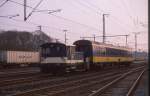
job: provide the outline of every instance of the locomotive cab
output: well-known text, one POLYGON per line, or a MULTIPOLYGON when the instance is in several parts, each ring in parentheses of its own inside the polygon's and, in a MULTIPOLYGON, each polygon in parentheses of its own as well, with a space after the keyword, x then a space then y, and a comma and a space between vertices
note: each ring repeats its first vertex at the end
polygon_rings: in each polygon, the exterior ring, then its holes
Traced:
POLYGON ((80 64, 81 66, 83 62, 83 54, 80 52, 76 52, 74 46, 66 46, 65 44, 59 43, 46 43, 42 45, 41 46, 41 62, 40 67, 42 72, 46 72, 59 73, 68 72, 74 70, 76 70, 80 64))
POLYGON ((43 44, 39 47, 41 47, 41 53, 40 51, 41 55, 41 62, 40 67, 42 72, 53 72, 62 71, 64 67, 63 64, 65 62, 66 56, 66 49, 64 44, 58 43, 46 43, 44 44, 43 44))

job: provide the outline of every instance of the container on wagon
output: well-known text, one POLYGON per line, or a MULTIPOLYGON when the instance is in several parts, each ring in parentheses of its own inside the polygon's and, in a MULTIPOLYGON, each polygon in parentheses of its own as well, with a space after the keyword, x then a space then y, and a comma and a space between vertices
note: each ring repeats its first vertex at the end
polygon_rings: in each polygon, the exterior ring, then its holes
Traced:
POLYGON ((33 51, 0 51, 0 62, 4 64, 26 64, 35 63, 39 63, 40 61, 40 56, 39 52, 33 51))

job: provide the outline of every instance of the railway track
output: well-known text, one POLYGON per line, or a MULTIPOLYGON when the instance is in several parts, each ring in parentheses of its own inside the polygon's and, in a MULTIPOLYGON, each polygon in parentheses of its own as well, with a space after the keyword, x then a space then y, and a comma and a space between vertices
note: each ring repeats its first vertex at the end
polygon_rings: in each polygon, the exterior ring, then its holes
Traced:
POLYGON ((36 77, 40 75, 42 75, 42 73, 38 72, 32 72, 34 73, 30 72, 24 72, 22 73, 23 72, 16 74, 9 75, 11 74, 8 75, 8 74, 5 76, 1 76, 0 74, 0 86, 1 84, 1 83, 5 82, 9 81, 7 82, 18 80, 16 79, 27 78, 32 77, 36 77))
POLYGON ((149 94, 148 89, 148 84, 149 86, 148 81, 148 75, 149 77, 148 72, 147 70, 146 72, 144 72, 143 76, 142 76, 140 81, 139 82, 138 86, 137 87, 133 93, 133 95, 131 96, 149 96, 148 92, 149 94))
POLYGON ((125 73, 125 74, 118 78, 107 84, 101 88, 97 90, 93 93, 92 93, 89 95, 87 96, 133 96, 134 91, 143 74, 147 69, 142 69, 144 70, 139 70, 135 72, 134 71, 132 72, 125 73))
MULTIPOLYGON (((27 74, 27 76, 24 75, 24 77, 20 76, 22 77, 18 77, 14 76, 14 78, 10 79, 11 78, 7 79, 9 78, 4 78, 2 79, 1 77, 0 82, 0 87, 4 87, 9 86, 16 84, 18 85, 19 84, 28 83, 37 81, 41 81, 45 79, 46 80, 47 79, 51 79, 58 78, 58 76, 52 76, 54 75, 50 74, 47 74, 43 73, 45 74, 41 73, 38 73, 34 74, 27 74)), ((78 75, 83 73, 77 73, 75 74, 68 74, 69 76, 72 75, 78 75)), ((106 69, 108 70, 103 70, 105 71, 112 70, 114 69, 106 69)), ((87 74, 90 72, 85 73, 85 72, 82 74, 87 74)), ((64 75, 63 76, 68 76, 66 74, 64 75)), ((63 77, 61 76, 59 76, 59 77, 63 77)))
MULTIPOLYGON (((39 81, 39 77, 41 81, 42 80, 47 79, 52 79, 52 74, 44 74, 38 73, 33 75, 32 73, 32 76, 28 75, 27 77, 19 78, 21 77, 13 79, 7 79, 9 78, 5 79, 7 78, 1 79, 0 83, 0 87, 4 87, 13 85, 17 84, 21 84, 29 82, 39 81)), ((54 77, 53 76, 53 78, 54 78, 54 77)))
POLYGON ((40 71, 39 67, 38 69, 36 68, 34 69, 24 69, 20 70, 22 69, 14 70, 10 70, 12 71, 6 70, 5 71, 7 72, 0 72, 0 78, 4 78, 13 77, 15 76, 16 77, 20 75, 20 76, 23 75, 30 74, 39 73, 40 71))
POLYGON ((5 68, 7 69, 3 68, 5 69, 0 69, 0 75, 2 74, 13 73, 17 72, 21 72, 25 71, 23 72, 32 71, 39 71, 40 70, 39 67, 20 67, 18 68, 7 68, 9 69, 5 68))
MULTIPOLYGON (((65 79, 63 79, 59 80, 61 79, 53 80, 49 81, 49 83, 46 82, 45 84, 49 86, 42 87, 44 86, 36 86, 38 85, 34 83, 36 88, 33 88, 33 86, 28 86, 28 88, 26 86, 26 89, 30 89, 31 90, 24 90, 25 86, 21 88, 18 88, 22 90, 18 90, 21 92, 15 92, 15 94, 11 94, 11 96, 13 95, 18 96, 35 96, 40 95, 53 96, 57 95, 55 96, 61 96, 63 92, 64 93, 77 90, 86 88, 92 86, 99 84, 103 85, 109 81, 110 81, 116 78, 121 75, 128 70, 124 70, 124 72, 123 72, 122 68, 120 71, 113 72, 114 70, 112 72, 100 73, 102 74, 98 73, 95 73, 95 75, 93 74, 89 75, 88 73, 85 77, 84 74, 82 77, 81 75, 76 77, 68 77, 65 79), (102 80, 103 79, 105 80, 102 80)), ((44 85, 42 81, 42 84, 40 81, 40 85, 44 85)), ((13 91, 15 90, 10 90, 13 91)))
MULTIPOLYGON (((129 68, 120 68, 119 70, 112 68, 108 69, 110 68, 104 70, 100 72, 95 72, 91 73, 91 72, 86 73, 82 73, 71 76, 70 76, 71 74, 67 76, 56 77, 50 78, 52 77, 48 78, 47 77, 42 79, 40 76, 32 79, 32 77, 28 77, 18 79, 8 80, 5 81, 9 81, 3 84, 1 82, 2 86, 0 87, 0 91, 2 95, 3 96, 8 95, 10 96, 15 95, 19 96, 23 94, 23 95, 27 96, 31 95, 30 96, 36 95, 35 96, 43 94, 47 96, 47 94, 51 96, 51 95, 53 96, 53 94, 57 94, 65 92, 68 92, 65 90, 78 90, 78 88, 83 89, 85 88, 90 81, 95 81, 89 86, 93 86, 93 85, 98 83, 99 84, 101 78, 106 78, 106 79, 106 81, 103 81, 102 80, 101 85, 103 85, 108 82, 105 82, 108 81, 112 80, 116 77, 120 75, 118 73, 124 72, 131 69, 142 65, 138 65, 134 64, 129 68), (114 76, 115 77, 111 77, 112 76, 110 75, 114 76), (65 88, 62 86, 66 86, 65 88), (106 77, 110 77, 110 78, 108 78, 106 77), (46 91, 47 89, 48 91, 48 92, 46 91), (103 76, 105 77, 100 77, 103 76), (53 93, 48 93, 51 92, 53 93), (58 90, 55 90, 56 89, 58 90), (45 91, 42 91, 43 90, 45 91)), ((58 96, 60 96, 59 94, 58 96)))
MULTIPOLYGON (((25 77, 23 78, 31 76, 38 74, 40 74, 40 69, 38 68, 28 68, 30 69, 24 68, 20 68, 22 69, 9 69, 4 71, 6 72, 0 72, 0 80, 6 79, 7 81, 7 79, 9 80, 12 79, 21 78, 25 77)), ((140 66, 141 66, 141 64, 133 64, 129 67, 140 66)))
MULTIPOLYGON (((36 67, 37 68, 32 68, 34 67, 28 69, 28 68, 11 69, 7 69, 2 71, 0 71, 0 80, 3 78, 5 78, 9 80, 15 78, 29 76, 30 75, 31 76, 35 74, 39 74, 40 73, 40 69, 36 67)), ((134 63, 129 67, 140 66, 142 65, 140 64, 134 64, 134 63)))
MULTIPOLYGON (((102 72, 91 72, 93 73, 89 72, 91 73, 87 72, 89 73, 80 74, 73 76, 66 76, 58 78, 58 77, 55 79, 40 80, 40 81, 21 84, 18 85, 18 84, 10 86, 2 87, 1 90, 2 93, 7 93, 5 94, 10 93, 12 93, 10 92, 15 93, 19 91, 21 92, 23 91, 27 91, 34 90, 47 87, 52 86, 55 84, 59 84, 57 85, 64 83, 68 83, 68 81, 72 82, 78 80, 83 79, 87 80, 85 79, 87 78, 100 75, 108 73, 110 74, 111 73, 115 70, 113 69, 111 70, 105 70, 102 72)), ((124 70, 124 71, 130 68, 125 69, 127 68, 124 68, 119 71, 116 72, 116 73, 121 71, 122 70, 124 70)))

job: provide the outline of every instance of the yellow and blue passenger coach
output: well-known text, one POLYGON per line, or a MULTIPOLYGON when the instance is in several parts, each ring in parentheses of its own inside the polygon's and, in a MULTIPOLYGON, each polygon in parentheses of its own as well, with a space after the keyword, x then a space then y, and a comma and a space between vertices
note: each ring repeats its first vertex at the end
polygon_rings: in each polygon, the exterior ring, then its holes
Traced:
POLYGON ((89 69, 94 68, 98 68, 98 66, 101 67, 109 65, 119 65, 117 66, 123 65, 128 66, 133 62, 132 51, 131 53, 131 48, 116 46, 115 46, 111 44, 106 44, 98 42, 86 40, 79 40, 74 42, 74 45, 76 45, 76 51, 83 52, 84 56, 84 61, 86 64, 86 68, 89 69))

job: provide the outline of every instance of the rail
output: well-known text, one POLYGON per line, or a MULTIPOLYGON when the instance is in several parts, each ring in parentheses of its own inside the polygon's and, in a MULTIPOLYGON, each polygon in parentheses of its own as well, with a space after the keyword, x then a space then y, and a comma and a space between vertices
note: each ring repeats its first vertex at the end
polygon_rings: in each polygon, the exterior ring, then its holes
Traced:
POLYGON ((143 71, 142 72, 137 79, 133 84, 132 87, 131 87, 126 95, 127 96, 132 96, 132 95, 138 84, 141 79, 141 78, 143 75, 143 73, 148 69, 146 69, 143 71))
POLYGON ((130 74, 139 70, 144 67, 139 67, 141 68, 137 68, 128 72, 124 74, 120 77, 107 84, 101 88, 94 92, 88 95, 89 96, 99 96, 101 94, 108 88, 114 84, 118 82, 116 81, 118 81, 124 78, 130 74))

